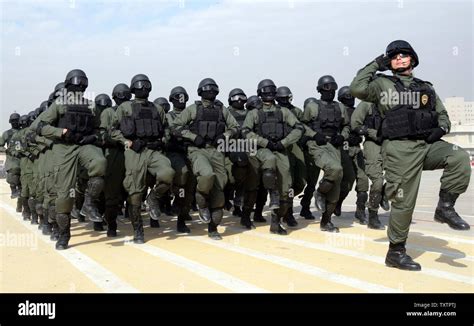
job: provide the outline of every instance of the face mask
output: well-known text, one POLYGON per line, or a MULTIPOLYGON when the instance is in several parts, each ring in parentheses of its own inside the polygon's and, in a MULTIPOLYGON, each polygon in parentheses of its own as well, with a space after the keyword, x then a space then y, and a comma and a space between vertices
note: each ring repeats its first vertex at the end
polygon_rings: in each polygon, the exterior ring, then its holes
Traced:
POLYGON ((81 85, 71 85, 67 86, 67 91, 70 92, 76 93, 80 92, 84 92, 86 88, 85 86, 81 85))
POLYGON ((238 100, 240 101, 236 101, 232 102, 232 107, 239 110, 243 110, 244 108, 244 106, 246 102, 244 101, 238 100))
POLYGON ((321 93, 321 100, 328 102, 332 102, 335 97, 335 90, 328 91, 322 90, 321 93))
POLYGON ((13 129, 19 129, 20 126, 19 121, 14 121, 10 123, 12 124, 11 125, 13 129))
POLYGON ((211 90, 209 91, 204 91, 201 93, 201 97, 206 100, 213 101, 216 99, 218 93, 215 91, 211 90))
POLYGON ((140 89, 135 89, 134 93, 136 98, 143 99, 147 99, 149 96, 149 90, 148 90, 144 88, 140 89))
POLYGON ((349 107, 354 107, 355 101, 355 99, 353 98, 349 99, 345 98, 343 98, 342 97, 341 102, 344 104, 349 107))

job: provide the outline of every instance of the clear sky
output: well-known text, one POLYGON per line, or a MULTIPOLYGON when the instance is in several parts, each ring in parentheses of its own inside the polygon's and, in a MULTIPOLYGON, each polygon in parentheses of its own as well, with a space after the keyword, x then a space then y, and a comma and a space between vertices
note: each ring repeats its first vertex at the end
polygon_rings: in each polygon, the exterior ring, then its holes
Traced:
POLYGON ((71 69, 82 68, 89 76, 89 91, 96 93, 110 93, 114 85, 121 82, 129 83, 134 74, 146 73, 154 84, 151 99, 161 96, 168 97, 171 88, 180 84, 186 88, 192 100, 197 99, 196 88, 200 80, 206 77, 213 77, 221 87, 220 99, 226 104, 228 92, 237 86, 251 95, 256 93, 257 84, 261 79, 272 78, 278 86, 289 86, 293 93, 295 105, 300 106, 307 97, 316 95, 316 81, 321 75, 330 74, 335 77, 340 87, 349 84, 357 71, 383 52, 390 40, 405 39, 411 43, 419 55, 420 65, 415 70, 416 77, 432 82, 441 97, 461 96, 474 101, 473 66, 473 1, 426 1, 402 0, 380 1, 307 1, 298 0, 264 1, 144 0, 140 1, 112 0, 98 1, 76 0, 1 1, 1 72, 0 89, 1 131, 8 128, 8 115, 13 112, 26 113, 36 108, 71 69))

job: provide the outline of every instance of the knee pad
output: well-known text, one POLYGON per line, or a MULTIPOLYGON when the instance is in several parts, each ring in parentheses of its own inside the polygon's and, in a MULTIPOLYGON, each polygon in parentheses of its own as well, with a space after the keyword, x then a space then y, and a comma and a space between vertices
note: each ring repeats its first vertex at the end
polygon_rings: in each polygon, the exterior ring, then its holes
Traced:
POLYGON ((262 176, 262 181, 263 185, 265 188, 266 189, 272 190, 276 188, 276 182, 277 180, 275 171, 270 169, 267 169, 263 171, 262 176))

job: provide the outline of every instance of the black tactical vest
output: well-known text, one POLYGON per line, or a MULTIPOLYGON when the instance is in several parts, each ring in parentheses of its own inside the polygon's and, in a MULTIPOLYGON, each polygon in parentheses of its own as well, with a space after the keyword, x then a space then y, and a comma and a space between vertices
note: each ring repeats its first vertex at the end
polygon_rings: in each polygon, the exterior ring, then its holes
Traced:
POLYGON ((420 106, 418 108, 411 104, 400 104, 387 111, 383 120, 382 127, 382 137, 390 139, 425 139, 430 133, 432 129, 438 127, 437 114, 435 109, 436 103, 436 95, 429 83, 416 78, 414 78, 412 83, 408 88, 404 86, 402 82, 398 77, 391 76, 379 75, 390 80, 395 83, 395 88, 399 94, 407 94, 407 92, 411 92, 419 97, 420 106))
POLYGON ((318 99, 316 102, 318 105, 318 116, 313 118, 310 124, 311 127, 315 132, 320 133, 326 136, 333 136, 337 134, 341 131, 343 119, 341 110, 338 102, 324 103, 318 99))
POLYGON ((262 137, 270 141, 275 142, 281 141, 283 139, 290 133, 289 127, 286 123, 283 118, 282 108, 276 105, 276 111, 265 111, 264 109, 258 110, 258 119, 257 134, 262 137))
POLYGON ((129 116, 124 116, 120 124, 120 129, 124 137, 132 140, 139 139, 149 142, 160 140, 164 135, 164 128, 162 120, 156 107, 153 103, 148 101, 144 103, 142 103, 135 101, 131 101, 132 109, 132 114, 129 116))
MULTIPOLYGON (((95 125, 95 118, 91 110, 88 105, 84 104, 78 105, 66 105, 66 109, 64 114, 59 120, 57 124, 58 128, 68 129, 72 135, 78 135, 85 136, 93 134, 95 125)), ((80 139, 77 137, 73 137, 71 138, 80 139)))
POLYGON ((225 132, 226 124, 223 112, 223 106, 221 102, 215 101, 211 106, 205 107, 204 106, 201 101, 196 101, 196 117, 190 126, 190 130, 197 135, 201 136, 206 142, 213 142, 217 137, 225 132))
POLYGON ((364 124, 367 128, 372 129, 374 129, 378 131, 382 125, 382 120, 383 120, 380 114, 378 107, 374 105, 373 107, 372 105, 372 113, 367 115, 364 120, 364 124))
MULTIPOLYGON (((241 127, 242 127, 244 122, 246 118, 246 114, 239 114, 232 110, 229 110, 233 116, 240 126, 241 127)), ((248 112, 243 110, 241 111, 244 111, 246 113, 248 112)))

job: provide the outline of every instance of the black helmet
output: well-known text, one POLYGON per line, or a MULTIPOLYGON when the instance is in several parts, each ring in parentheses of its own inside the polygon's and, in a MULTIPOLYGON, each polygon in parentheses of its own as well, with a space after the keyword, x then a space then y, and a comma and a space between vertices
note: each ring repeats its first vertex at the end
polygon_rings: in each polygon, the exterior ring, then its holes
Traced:
POLYGON ((49 105, 48 101, 44 101, 40 104, 40 108, 41 112, 45 111, 49 106, 49 105))
POLYGON ((41 107, 37 107, 39 108, 35 109, 35 114, 37 118, 43 111, 44 113, 44 109, 41 107))
POLYGON ((335 77, 333 77, 329 75, 325 75, 321 77, 320 77, 318 81, 317 90, 319 91, 323 90, 328 91, 334 90, 335 91, 338 87, 338 86, 334 78, 335 77))
POLYGON ((257 95, 261 97, 263 101, 270 102, 274 100, 276 93, 276 88, 277 90, 275 83, 270 79, 265 79, 261 81, 260 81, 257 88, 257 95))
POLYGON ((167 113, 170 109, 170 104, 166 98, 162 97, 159 97, 153 101, 153 103, 160 106, 164 109, 165 113, 167 113))
POLYGON ((35 109, 34 111, 30 111, 28 114, 29 120, 30 118, 30 123, 34 121, 37 117, 37 113, 36 113, 39 108, 35 109))
POLYGON ((9 123, 11 123, 13 121, 19 121, 20 119, 20 115, 17 113, 12 113, 9 118, 9 123))
POLYGON ((171 91, 169 96, 169 100, 170 102, 174 100, 177 101, 178 101, 182 100, 181 96, 184 95, 184 102, 186 102, 190 99, 189 98, 188 94, 185 88, 181 86, 175 86, 171 91))
POLYGON ((122 102, 127 101, 129 101, 132 97, 131 91, 128 85, 127 85, 123 83, 118 83, 113 89, 112 93, 112 97, 117 103, 117 100, 122 102))
POLYGON ((22 115, 20 118, 19 123, 20 121, 20 125, 23 129, 24 128, 29 126, 31 121, 30 120, 30 116, 28 115, 22 115))
POLYGON ((229 94, 228 101, 229 104, 230 106, 232 102, 240 101, 239 100, 245 103, 247 101, 247 97, 245 93, 242 89, 238 88, 234 88, 236 89, 232 89, 229 94))
POLYGON ((345 98, 346 99, 352 99, 353 97, 350 91, 350 90, 349 86, 344 86, 340 88, 338 92, 338 100, 340 101, 345 98))
POLYGON ((64 87, 72 91, 84 91, 88 86, 88 79, 84 71, 83 71, 79 69, 74 69, 69 72, 65 78, 64 87))
POLYGON ((253 95, 248 98, 248 99, 245 106, 247 110, 260 109, 263 107, 263 103, 261 98, 260 97, 256 95, 253 95))
POLYGON ((310 102, 317 102, 317 99, 313 97, 308 97, 310 98, 307 98, 304 102, 303 108, 307 106, 310 102))
POLYGON ((151 82, 147 76, 143 74, 138 74, 133 77, 131 81, 130 86, 131 92, 135 94, 135 90, 138 89, 145 89, 149 92, 148 93, 152 91, 152 86, 151 82))
POLYGON ((396 55, 401 53, 410 55, 413 58, 412 67, 416 67, 419 63, 419 60, 417 54, 410 44, 406 41, 402 40, 395 40, 388 45, 386 49, 386 53, 384 54, 390 58, 394 57, 396 55))
POLYGON ((276 99, 279 104, 283 106, 286 105, 290 105, 293 98, 293 96, 291 90, 286 86, 280 86, 282 87, 278 87, 276 93, 276 99))
POLYGON ((100 94, 96 96, 94 101, 96 106, 97 106, 105 108, 112 107, 112 101, 108 95, 106 94, 100 94))
POLYGON ((62 91, 65 87, 65 83, 63 82, 61 82, 57 84, 54 89, 53 93, 55 93, 59 91, 62 91))
POLYGON ((205 91, 214 93, 215 95, 219 94, 219 88, 216 82, 211 78, 205 78, 199 83, 197 91, 197 92, 200 97, 204 91, 205 93, 205 91))

